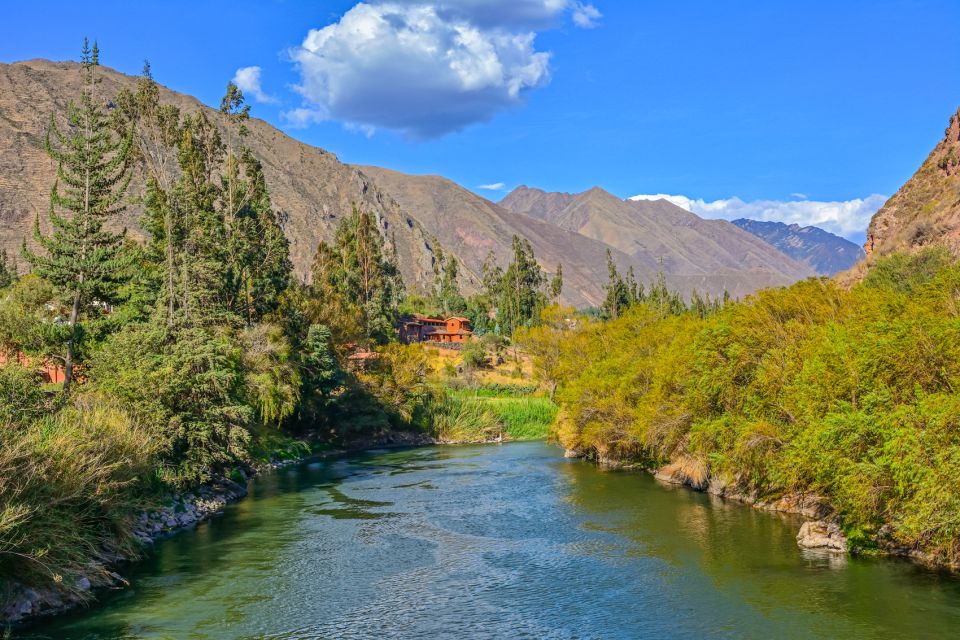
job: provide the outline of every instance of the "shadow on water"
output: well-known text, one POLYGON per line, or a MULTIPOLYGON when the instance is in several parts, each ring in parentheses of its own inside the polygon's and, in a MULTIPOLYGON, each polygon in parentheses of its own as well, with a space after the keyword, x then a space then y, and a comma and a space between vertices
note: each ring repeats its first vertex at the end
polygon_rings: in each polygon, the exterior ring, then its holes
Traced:
POLYGON ((469 446, 380 451, 288 467, 250 483, 250 498, 229 507, 221 517, 158 544, 154 554, 131 571, 132 589, 108 595, 100 606, 26 629, 24 637, 103 640, 126 638, 566 638, 816 638, 951 637, 960 625, 960 581, 901 562, 801 553, 794 540, 800 519, 761 511, 682 488, 662 486, 645 473, 604 472, 587 463, 561 459, 558 450, 540 443, 519 443, 502 446, 469 446))

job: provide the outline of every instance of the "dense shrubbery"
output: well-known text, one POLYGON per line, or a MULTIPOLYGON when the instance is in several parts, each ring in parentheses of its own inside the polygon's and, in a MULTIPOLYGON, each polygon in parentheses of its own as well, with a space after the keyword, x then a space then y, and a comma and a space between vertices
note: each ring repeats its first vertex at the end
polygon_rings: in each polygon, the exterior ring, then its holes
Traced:
POLYGON ((129 536, 134 513, 148 504, 154 479, 153 466, 159 446, 149 431, 112 403, 87 396, 77 405, 25 424, 8 424, 0 430, 0 588, 5 578, 12 577, 30 584, 57 584, 67 590, 77 591, 77 577, 106 570, 90 562, 109 552, 134 553, 136 548, 129 536))
POLYGON ((847 291, 828 280, 808 280, 783 289, 765 291, 707 314, 672 313, 647 305, 636 305, 618 319, 604 323, 579 320, 576 328, 556 329, 557 354, 540 358, 541 375, 560 382, 556 398, 562 410, 556 428, 562 444, 606 457, 642 459, 653 465, 683 459, 707 466, 712 477, 765 497, 804 492, 825 495, 838 511, 849 534, 863 547, 881 539, 934 552, 950 562, 960 560, 960 343, 960 267, 947 265, 943 254, 923 253, 915 256, 893 256, 879 262, 863 283, 847 291))

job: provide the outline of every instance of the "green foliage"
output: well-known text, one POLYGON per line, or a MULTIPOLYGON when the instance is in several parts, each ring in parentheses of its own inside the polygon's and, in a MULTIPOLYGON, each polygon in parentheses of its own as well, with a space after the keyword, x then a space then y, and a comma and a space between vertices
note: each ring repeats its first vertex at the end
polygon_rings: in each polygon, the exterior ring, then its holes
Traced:
POLYGON ((5 249, 0 249, 0 291, 9 287, 16 281, 18 276, 17 269, 17 265, 15 260, 9 257, 5 249))
POLYGON ((672 460, 708 469, 711 476, 767 499, 790 493, 824 494, 839 513, 852 540, 863 547, 884 540, 929 551, 955 562, 960 556, 960 530, 956 516, 960 487, 956 482, 960 450, 960 405, 954 396, 960 382, 960 267, 946 265, 941 254, 885 257, 861 285, 845 291, 830 281, 810 279, 784 289, 768 290, 716 310, 663 314, 663 306, 649 298, 608 323, 584 322, 575 330, 555 336, 557 357, 535 356, 538 372, 559 380, 557 434, 565 446, 594 451, 597 456, 633 457, 658 465, 672 460))
POLYGON ((52 586, 86 595, 77 586, 78 577, 108 572, 107 567, 90 563, 97 553, 121 551, 135 556, 136 547, 129 533, 136 513, 148 504, 153 461, 157 446, 150 433, 124 412, 96 398, 86 396, 81 403, 24 426, 0 429, 0 589, 11 576, 26 584, 52 586))
MULTIPOLYGON (((490 332, 510 337, 517 328, 535 324, 540 312, 548 303, 546 291, 547 279, 536 260, 532 247, 528 240, 513 236, 513 257, 505 271, 498 263, 493 252, 488 256, 483 265, 483 288, 481 293, 467 301, 467 314, 476 332, 481 335, 490 332)), ((554 284, 562 288, 562 282, 554 284)))
POLYGON ((49 236, 43 234, 38 216, 34 226, 34 239, 43 251, 35 253, 24 244, 22 253, 37 274, 52 286, 57 299, 68 307, 66 340, 62 350, 65 369, 64 393, 69 392, 72 381, 74 361, 82 339, 84 317, 102 316, 102 308, 95 303, 112 301, 118 287, 129 277, 130 258, 124 248, 122 236, 104 229, 104 223, 124 209, 122 200, 130 180, 127 165, 131 142, 130 134, 115 136, 105 114, 93 95, 98 57, 96 47, 91 51, 85 43, 82 60, 85 82, 78 104, 71 102, 68 112, 69 131, 63 134, 52 120, 45 144, 46 153, 57 163, 57 179, 51 191, 48 218, 53 231, 49 236))
POLYGON ((311 322, 328 326, 338 342, 358 342, 382 344, 394 339, 394 323, 403 288, 395 258, 386 245, 373 217, 365 212, 361 213, 354 207, 351 215, 343 219, 337 228, 334 245, 320 244, 313 260, 310 314, 311 322))
POLYGON ((482 368, 487 365, 487 353, 481 341, 477 340, 472 340, 465 343, 461 351, 461 363, 464 370, 474 371, 482 368))
POLYGON ((15 424, 26 424, 44 415, 49 409, 49 401, 40 386, 37 374, 33 371, 14 363, 10 363, 0 366, 0 429, 10 428, 15 424))
POLYGON ((872 288, 881 288, 904 293, 910 293, 920 286, 928 282, 938 273, 951 263, 951 256, 946 248, 937 247, 924 249, 914 254, 902 253, 896 253, 878 260, 872 267, 863 280, 863 285, 872 288))
POLYGON ((502 437, 503 433, 503 425, 496 413, 486 404, 460 395, 446 394, 429 404, 429 421, 433 434, 443 442, 469 442, 486 441, 502 437))

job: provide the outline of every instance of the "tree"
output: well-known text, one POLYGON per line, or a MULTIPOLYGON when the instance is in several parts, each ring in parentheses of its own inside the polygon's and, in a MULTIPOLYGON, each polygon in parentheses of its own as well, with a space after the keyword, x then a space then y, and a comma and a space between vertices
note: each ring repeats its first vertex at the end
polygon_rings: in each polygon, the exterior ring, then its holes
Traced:
POLYGON ((49 221, 53 231, 49 237, 42 233, 38 215, 34 227, 34 238, 44 252, 35 254, 24 245, 22 252, 37 274, 52 284, 58 297, 69 307, 67 323, 68 331, 63 358, 65 373, 63 391, 68 395, 74 376, 74 368, 85 317, 102 311, 92 303, 110 301, 117 288, 128 276, 129 257, 123 247, 123 235, 104 230, 104 223, 124 209, 122 200, 129 183, 128 162, 131 143, 131 135, 115 136, 105 115, 93 95, 96 68, 99 64, 99 50, 95 43, 91 49, 85 39, 82 55, 82 62, 85 84, 78 104, 71 103, 68 112, 69 131, 63 134, 52 120, 45 142, 47 154, 58 163, 57 178, 51 191, 49 221), (58 213, 58 209, 69 213, 65 215, 58 213))
POLYGON ((608 283, 606 287, 606 296, 602 306, 602 314, 605 319, 615 319, 621 316, 626 309, 631 305, 631 298, 637 294, 631 295, 631 288, 620 275, 609 249, 607 249, 606 254, 608 273, 608 283))
POLYGON ((465 313, 468 305, 460 292, 458 283, 459 263, 453 255, 444 254, 441 248, 437 247, 435 254, 436 283, 434 295, 441 314, 447 317, 465 313))
POLYGON ((174 187, 179 167, 177 161, 179 144, 183 134, 180 110, 175 106, 160 103, 159 85, 153 79, 149 62, 145 62, 142 74, 138 80, 135 91, 123 88, 116 97, 112 118, 114 129, 121 132, 128 131, 132 136, 131 161, 144 169, 145 192, 142 225, 149 237, 145 250, 148 270, 144 275, 162 281, 159 294, 165 309, 164 316, 168 330, 172 329, 176 307, 178 272, 176 261, 178 249, 183 241, 182 213, 175 198, 174 187))
POLYGON ((531 246, 528 240, 513 236, 513 258, 503 274, 496 288, 497 295, 493 297, 496 301, 498 323, 506 335, 512 335, 515 329, 521 326, 530 326, 538 316, 540 311, 546 304, 546 297, 542 290, 546 282, 546 278, 536 260, 531 246))
POLYGON ((558 264, 554 275, 550 282, 550 288, 551 298, 554 303, 558 301, 562 293, 563 287, 563 283, 562 264, 558 264))
POLYGON ((17 277, 17 266, 15 261, 10 260, 6 251, 7 250, 0 250, 0 289, 4 289, 12 285, 15 281, 17 277))
POLYGON ((362 334, 359 338, 368 343, 386 343, 393 337, 393 326, 399 303, 403 293, 403 284, 394 259, 370 214, 358 211, 354 206, 353 213, 338 225, 333 246, 321 242, 314 257, 312 292, 316 304, 312 305, 317 314, 312 320, 329 326, 334 333, 344 337, 351 336, 354 321, 359 323, 362 334))

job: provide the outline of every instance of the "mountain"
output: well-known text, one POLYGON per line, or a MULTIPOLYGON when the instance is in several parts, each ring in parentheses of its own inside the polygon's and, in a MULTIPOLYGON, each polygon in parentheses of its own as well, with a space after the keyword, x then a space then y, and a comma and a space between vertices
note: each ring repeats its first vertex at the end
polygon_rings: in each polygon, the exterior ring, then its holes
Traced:
MULTIPOLYGON (((788 274, 765 268, 742 269, 734 260, 728 267, 715 270, 671 270, 647 254, 631 255, 618 246, 615 238, 595 237, 569 229, 548 214, 546 206, 534 211, 544 213, 536 216, 513 212, 439 176, 415 176, 376 167, 365 166, 358 169, 371 177, 397 200, 405 213, 433 232, 442 246, 460 256, 473 281, 478 281, 483 260, 492 250, 504 265, 511 255, 511 237, 516 234, 529 240, 542 267, 551 273, 559 262, 563 266, 565 302, 577 306, 599 305, 605 295, 604 287, 608 279, 605 253, 609 250, 621 273, 632 267, 638 280, 645 284, 655 280, 658 271, 664 270, 668 286, 685 294, 695 290, 717 296, 726 291, 737 297, 764 287, 779 286, 813 273, 805 266, 795 263, 758 239, 733 227, 737 234, 744 236, 749 244, 760 246, 760 253, 774 257, 771 261, 788 264, 792 272, 788 274)), ((564 194, 545 194, 555 201, 580 202, 579 196, 564 194)), ((600 200, 617 198, 596 188, 600 200)), ((695 254, 698 248, 691 246, 688 251, 695 254)))
MULTIPOLYGON (((350 213, 353 204, 375 216, 386 237, 396 237, 398 259, 405 282, 416 289, 432 282, 432 255, 428 234, 416 221, 405 215, 392 197, 361 172, 340 162, 333 154, 296 141, 262 120, 250 119, 246 143, 262 162, 274 207, 282 213, 296 271, 301 277, 307 275, 318 242, 332 239, 339 218, 350 213)), ((0 247, 17 256, 23 238, 31 239, 31 226, 38 212, 45 212, 49 204, 49 192, 55 176, 55 166, 43 151, 43 139, 52 115, 62 121, 69 100, 80 95, 82 75, 78 64, 33 60, 11 64, 0 64, 0 247)), ((205 106, 194 98, 161 87, 161 101, 179 106, 183 112, 203 109, 220 130, 226 141, 237 146, 240 142, 220 111, 205 106)), ((122 88, 132 88, 137 79, 102 66, 99 73, 98 97, 106 102, 122 88)), ((141 237, 137 222, 142 210, 135 200, 142 191, 142 176, 135 170, 128 209, 114 227, 126 226, 134 237, 141 237)))
POLYGON ((864 247, 869 258, 900 250, 908 251, 931 245, 943 245, 955 252, 960 251, 960 109, 951 117, 943 138, 936 146, 918 170, 884 205, 873 217, 868 228, 867 239, 864 247))
POLYGON ((788 256, 808 265, 821 275, 830 275, 847 270, 866 255, 863 249, 853 242, 814 226, 802 227, 796 224, 789 225, 779 222, 750 220, 742 218, 732 221, 733 224, 770 244, 788 256))
POLYGON ((760 239, 726 221, 704 219, 665 200, 647 201, 623 200, 597 187, 578 194, 557 194, 520 186, 499 203, 508 210, 529 215, 615 247, 650 271, 662 270, 669 275, 722 277, 733 292, 747 293, 763 286, 786 284, 814 274, 810 267, 790 258, 760 239))
MULTIPOLYGON (((596 188, 584 194, 549 194, 531 189, 521 204, 519 191, 511 194, 515 207, 528 209, 531 215, 504 208, 438 176, 409 176, 384 169, 348 166, 327 151, 296 141, 262 120, 250 119, 245 142, 260 159, 275 208, 282 214, 296 274, 306 278, 318 242, 332 239, 338 222, 355 206, 374 215, 384 236, 395 242, 401 272, 408 287, 421 292, 433 284, 434 247, 438 243, 463 264, 463 288, 468 294, 478 287, 481 264, 491 250, 504 264, 510 255, 513 234, 529 239, 543 268, 551 272, 562 263, 565 285, 564 301, 577 306, 597 305, 603 298, 607 278, 606 253, 609 248, 615 263, 624 272, 632 265, 640 282, 652 280, 660 269, 666 273, 669 285, 685 293, 697 291, 719 295, 725 290, 738 297, 762 287, 783 285, 810 274, 810 270, 728 223, 705 221, 666 202, 630 203, 596 188)), ((0 247, 17 256, 24 237, 31 244, 31 226, 37 214, 46 211, 56 167, 43 151, 43 138, 52 116, 62 124, 69 100, 80 95, 82 75, 77 63, 33 60, 0 65, 0 247)), ((223 114, 192 97, 161 87, 161 100, 189 112, 203 109, 228 144, 239 147, 240 141, 223 114)), ((139 225, 143 172, 135 166, 126 212, 114 222, 114 228, 127 228, 134 239, 143 237, 139 225)), ((122 88, 133 88, 138 79, 101 66, 96 97, 106 103, 122 88)))

